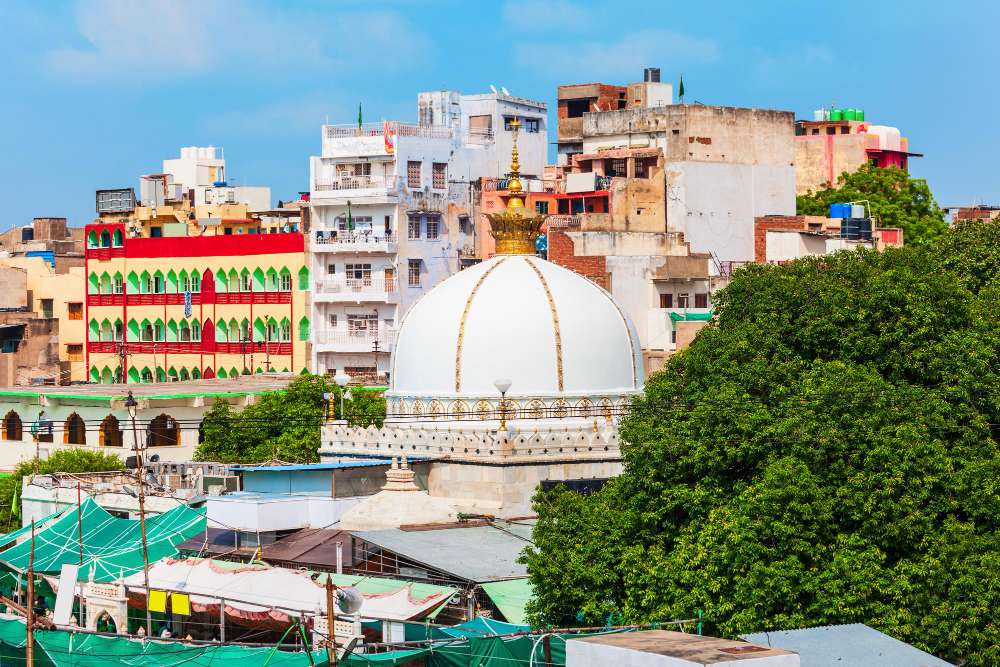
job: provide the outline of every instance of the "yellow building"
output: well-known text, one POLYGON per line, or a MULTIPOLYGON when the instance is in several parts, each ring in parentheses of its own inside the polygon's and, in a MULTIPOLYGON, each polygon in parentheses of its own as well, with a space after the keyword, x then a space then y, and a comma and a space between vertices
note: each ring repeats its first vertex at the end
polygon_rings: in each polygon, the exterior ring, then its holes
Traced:
POLYGON ((266 229, 250 216, 246 206, 229 204, 191 208, 189 200, 156 206, 120 207, 86 228, 87 324, 87 375, 92 382, 118 382, 123 376, 126 382, 180 381, 274 371, 298 373, 308 369, 311 328, 308 305, 309 275, 303 237, 295 225, 266 229))
POLYGON ((58 385, 87 379, 84 347, 85 341, 84 301, 82 291, 85 273, 83 267, 68 267, 65 273, 57 273, 53 265, 41 257, 16 256, 0 258, 0 266, 21 269, 26 273, 27 309, 40 317, 57 319, 60 369, 57 377, 44 379, 58 385))

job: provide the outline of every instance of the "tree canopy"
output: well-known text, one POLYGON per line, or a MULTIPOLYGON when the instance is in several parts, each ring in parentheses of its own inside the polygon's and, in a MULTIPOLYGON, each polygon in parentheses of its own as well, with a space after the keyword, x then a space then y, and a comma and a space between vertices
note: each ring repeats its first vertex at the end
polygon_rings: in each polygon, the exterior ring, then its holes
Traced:
POLYGON ((838 177, 836 186, 827 183, 825 188, 815 193, 811 191, 796 198, 797 213, 801 215, 829 215, 830 204, 866 200, 870 201, 871 213, 879 226, 903 228, 905 243, 919 243, 933 239, 941 235, 949 227, 944 219, 944 213, 936 203, 925 179, 911 179, 907 171, 894 167, 882 168, 866 163, 853 173, 844 172, 838 177))
MULTIPOLYGON (((125 463, 118 455, 101 451, 92 451, 76 448, 55 449, 46 459, 40 459, 38 463, 38 474, 102 472, 125 469, 125 463)), ((20 528, 19 523, 14 519, 21 516, 19 500, 24 477, 35 473, 35 460, 31 459, 19 462, 10 476, 0 479, 0 532, 6 532, 10 529, 20 528)))
MULTIPOLYGON (((320 375, 304 375, 291 382, 283 391, 265 392, 256 402, 237 410, 225 399, 217 399, 210 410, 205 413, 203 424, 203 441, 195 452, 195 459, 228 463, 264 463, 275 457, 283 461, 318 462, 322 421, 328 408, 333 419, 340 419, 340 388, 320 375), (324 396, 327 392, 332 396, 328 406, 324 396)), ((345 416, 352 425, 382 424, 385 414, 385 403, 382 391, 351 387, 350 398, 344 401, 345 416)))
POLYGON ((800 260, 780 266, 754 265, 736 273, 731 284, 716 295, 717 318, 649 380, 621 424, 624 473, 587 498, 560 488, 536 495, 535 546, 524 555, 538 597, 529 607, 530 620, 541 625, 600 624, 611 618, 632 622, 688 618, 702 610, 708 632, 728 637, 755 631, 862 622, 929 651, 977 665, 1000 663, 1000 382, 1000 311, 996 304, 1000 257, 994 227, 957 228, 933 245, 876 251, 862 250, 800 260))

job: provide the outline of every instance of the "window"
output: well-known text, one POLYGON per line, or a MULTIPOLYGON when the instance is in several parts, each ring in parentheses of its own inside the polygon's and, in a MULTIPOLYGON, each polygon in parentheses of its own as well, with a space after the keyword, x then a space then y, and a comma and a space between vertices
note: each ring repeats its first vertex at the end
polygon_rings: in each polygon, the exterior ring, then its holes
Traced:
POLYGON ((147 322, 140 330, 140 342, 152 342, 153 338, 153 330, 152 325, 147 322))
POLYGON ((83 303, 74 303, 72 302, 68 304, 68 320, 83 320, 83 303))
POLYGON ((332 328, 336 328, 338 325, 338 314, 334 313, 328 315, 329 325, 332 328))
POLYGON ((53 318, 53 299, 40 299, 41 309, 41 318, 53 318))
POLYGON ((395 291, 395 283, 394 268, 387 268, 384 270, 385 288, 385 292, 391 292, 395 291))
POLYGON ((200 326, 197 320, 192 323, 191 330, 191 340, 194 342, 200 342, 200 326))
POLYGON ((12 410, 7 413, 2 422, 2 436, 4 440, 22 440, 22 423, 18 414, 12 410))
POLYGON ((188 276, 182 276, 179 285, 180 289, 179 291, 183 293, 191 291, 190 286, 190 280, 188 276))
POLYGON ((291 291, 291 273, 282 273, 281 276, 281 291, 291 291))
POLYGON ((162 342, 164 339, 164 329, 161 323, 157 322, 153 327, 153 331, 154 341, 158 342, 162 342))
POLYGON ((408 282, 409 286, 420 286, 420 260, 411 259, 408 263, 408 282))
POLYGON ((291 342, 291 324, 288 320, 281 322, 281 342, 291 342))
POLYGON ((120 320, 115 322, 114 329, 114 340, 119 342, 123 340, 123 335, 124 325, 120 320))
POLYGON ((439 216, 433 215, 435 216, 427 216, 426 224, 427 236, 426 234, 428 240, 437 240, 439 237, 439 216))
POLYGON ((69 361, 83 361, 83 344, 69 344, 67 347, 67 357, 69 361))
POLYGON ((512 127, 512 123, 515 117, 510 117, 504 116, 504 131, 511 131, 512 127))
POLYGON ((142 293, 150 293, 152 288, 152 282, 149 276, 147 275, 142 277, 142 293))
POLYGON ((678 300, 677 298, 679 308, 689 308, 689 296, 686 292, 678 295, 678 300))
POLYGON ((122 294, 124 286, 123 283, 123 277, 120 275, 115 275, 113 283, 113 292, 116 294, 122 294))
POLYGON ((446 171, 447 165, 444 163, 432 163, 432 187, 435 189, 446 189, 446 171))
POLYGON ((330 263, 327 267, 327 271, 328 275, 335 275, 336 271, 335 270, 335 264, 330 263))
POLYGON ((460 233, 465 234, 470 233, 470 227, 469 220, 468 216, 464 215, 459 215, 459 229, 460 233))
POLYGON ((535 207, 536 213, 543 214, 549 214, 549 202, 545 201, 535 201, 535 207))
POLYGON ((156 274, 153 278, 153 293, 164 293, 164 282, 162 276, 156 274))
POLYGON ((307 317, 303 317, 299 323, 299 335, 300 341, 304 342, 310 340, 310 323, 307 317))
POLYGON ((252 290, 252 283, 251 276, 248 272, 241 275, 241 283, 240 285, 241 291, 248 292, 252 290))
POLYGON ((355 281, 362 282, 367 285, 371 285, 371 264, 368 263, 350 264, 345 265, 345 273, 348 281, 355 281))
POLYGON ((695 308, 708 308, 708 294, 695 294, 695 308))
POLYGON ((272 320, 268 322, 266 329, 266 342, 273 342, 277 341, 277 323, 272 320))
POLYGON ((668 309, 673 307, 673 294, 659 294, 660 308, 668 309))
POLYGON ((410 188, 421 188, 421 171, 422 163, 418 161, 408 161, 407 166, 407 186, 410 188))
POLYGON ((524 125, 524 131, 528 133, 538 133, 540 125, 539 119, 535 118, 526 118, 524 125))
POLYGON ((151 421, 147 438, 147 447, 152 447, 175 446, 179 444, 180 428, 178 422, 170 416, 165 414, 161 414, 151 421))
POLYGON ((410 215, 408 218, 408 238, 412 240, 421 239, 420 228, 420 215, 410 215))
POLYGON ((180 327, 179 334, 179 338, 180 342, 190 342, 190 327, 186 322, 182 321, 180 327))
POLYGON ((190 278, 190 291, 195 292, 200 291, 200 277, 197 273, 193 273, 190 278))
POLYGON ((64 424, 64 429, 63 444, 86 445, 86 429, 85 422, 75 411, 67 419, 64 424))
POLYGON ((347 314, 349 335, 358 337, 370 334, 377 333, 379 321, 377 314, 357 315, 347 314))

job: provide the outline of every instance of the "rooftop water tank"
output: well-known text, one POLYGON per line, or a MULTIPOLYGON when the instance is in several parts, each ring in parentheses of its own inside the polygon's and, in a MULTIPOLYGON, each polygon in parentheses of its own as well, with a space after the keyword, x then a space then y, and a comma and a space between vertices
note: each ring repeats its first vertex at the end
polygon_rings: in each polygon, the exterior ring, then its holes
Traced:
POLYGON ((833 109, 830 113, 830 121, 839 121, 843 120, 843 111, 839 109, 833 109))
POLYGON ((844 116, 844 120, 852 121, 857 120, 857 110, 853 108, 843 110, 844 116))
POLYGON ((644 82, 660 82, 660 68, 644 68, 644 82))
POLYGON ((825 120, 825 109, 821 109, 814 111, 814 121, 820 122, 825 120))
POLYGON ((859 121, 863 121, 865 120, 865 116, 864 111, 863 109, 858 109, 857 112, 857 120, 859 121))
POLYGON ((854 204, 850 206, 850 217, 855 218, 865 218, 865 209, 863 205, 859 204, 854 204))
POLYGON ((842 218, 846 217, 844 209, 845 209, 845 205, 838 203, 834 203, 830 205, 830 212, 829 217, 834 219, 838 218, 842 218))

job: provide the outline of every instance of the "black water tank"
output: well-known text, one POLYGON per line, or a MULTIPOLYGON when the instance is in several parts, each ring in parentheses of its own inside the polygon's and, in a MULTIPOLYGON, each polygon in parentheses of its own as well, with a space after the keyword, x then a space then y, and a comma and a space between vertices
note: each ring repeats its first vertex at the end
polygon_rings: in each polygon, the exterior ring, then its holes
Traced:
POLYGON ((860 219, 848 218, 842 219, 841 230, 841 238, 852 240, 858 240, 860 231, 860 219))
POLYGON ((872 221, 868 218, 858 219, 858 239, 866 241, 871 241, 873 237, 872 221))
POLYGON ((22 242, 28 242, 34 240, 34 227, 23 227, 22 230, 22 242))
POLYGON ((644 68, 644 82, 660 82, 660 68, 644 68))

